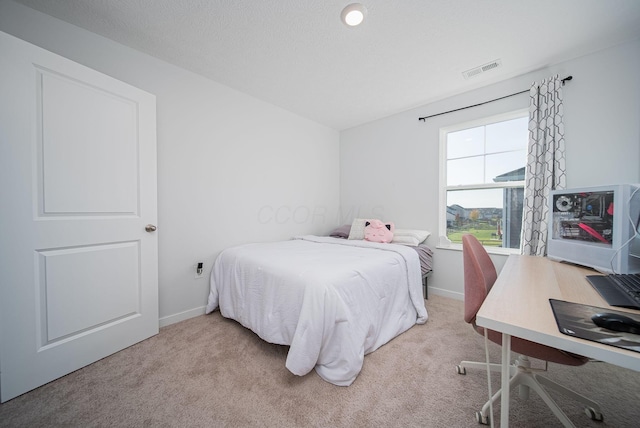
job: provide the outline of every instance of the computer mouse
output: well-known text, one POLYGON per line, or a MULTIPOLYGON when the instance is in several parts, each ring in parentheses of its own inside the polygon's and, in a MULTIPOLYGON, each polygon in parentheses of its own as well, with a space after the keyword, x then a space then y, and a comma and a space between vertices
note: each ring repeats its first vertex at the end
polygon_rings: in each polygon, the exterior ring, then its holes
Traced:
POLYGON ((620 332, 625 332, 635 334, 640 334, 640 322, 634 320, 629 317, 620 314, 612 313, 598 313, 591 317, 592 321, 598 326, 610 330, 620 332))

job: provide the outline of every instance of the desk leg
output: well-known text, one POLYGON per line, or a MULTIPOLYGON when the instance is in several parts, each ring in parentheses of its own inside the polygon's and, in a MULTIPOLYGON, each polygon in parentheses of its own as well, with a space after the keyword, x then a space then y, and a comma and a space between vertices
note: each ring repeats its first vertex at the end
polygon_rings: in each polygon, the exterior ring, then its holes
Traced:
POLYGON ((502 333, 502 354, 501 369, 502 369, 501 376, 501 413, 500 426, 503 428, 508 428, 509 420, 509 407, 510 391, 509 387, 510 381, 510 368, 511 338, 510 334, 502 333))

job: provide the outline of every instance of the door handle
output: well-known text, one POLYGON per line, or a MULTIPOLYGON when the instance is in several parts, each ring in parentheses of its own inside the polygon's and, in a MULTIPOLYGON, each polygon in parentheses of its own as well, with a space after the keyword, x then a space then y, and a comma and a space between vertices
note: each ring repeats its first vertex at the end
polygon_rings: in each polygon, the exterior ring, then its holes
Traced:
POLYGON ((145 226, 145 231, 148 232, 153 232, 157 230, 157 227, 155 225, 149 224, 145 226))

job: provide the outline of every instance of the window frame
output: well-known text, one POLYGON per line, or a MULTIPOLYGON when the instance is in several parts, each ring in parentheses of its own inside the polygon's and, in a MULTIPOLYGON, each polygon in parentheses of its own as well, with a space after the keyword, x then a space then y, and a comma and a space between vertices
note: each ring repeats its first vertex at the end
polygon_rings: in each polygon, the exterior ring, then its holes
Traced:
MULTIPOLYGON (((436 248, 441 249, 462 250, 461 244, 451 242, 447 237, 447 229, 446 225, 447 211, 447 191, 452 190, 472 190, 493 189, 524 188, 525 180, 519 181, 500 182, 471 185, 447 185, 447 135, 450 133, 481 126, 485 126, 500 122, 517 119, 529 116, 529 109, 526 108, 463 122, 440 128, 439 133, 439 200, 438 230, 439 236, 436 248)), ((520 248, 510 248, 485 246, 487 253, 507 255, 520 253, 520 248)))

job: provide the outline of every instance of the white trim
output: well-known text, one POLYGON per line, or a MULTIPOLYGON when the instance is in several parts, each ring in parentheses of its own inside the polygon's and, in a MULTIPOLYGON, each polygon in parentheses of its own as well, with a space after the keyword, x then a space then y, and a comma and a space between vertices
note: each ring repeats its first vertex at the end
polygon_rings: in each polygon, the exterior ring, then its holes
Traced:
MULTIPOLYGON (((488 254, 503 255, 520 254, 520 249, 499 247, 487 246, 485 248, 488 254)), ((455 243, 451 243, 448 245, 441 245, 443 244, 436 245, 436 249, 458 251, 462 251, 462 245, 455 243)), ((441 238, 447 239, 448 238, 442 237, 441 238)))
POLYGON ((205 314, 205 306, 201 306, 190 310, 175 314, 160 318, 159 321, 159 327, 161 328, 169 325, 205 314))
POLYGON ((441 128, 439 134, 439 192, 438 215, 438 233, 441 238, 443 237, 447 240, 446 226, 447 218, 447 205, 446 196, 447 192, 446 177, 447 172, 446 167, 447 156, 446 149, 446 144, 448 129, 448 128, 441 128))
POLYGON ((464 294, 460 292, 453 292, 453 291, 441 288, 435 288, 431 286, 428 286, 429 294, 430 295, 436 295, 451 298, 457 300, 463 301, 464 299, 464 294))
POLYGON ((514 181, 502 182, 488 183, 473 185, 460 185, 446 186, 445 190, 449 191, 466 190, 476 190, 489 189, 487 190, 502 188, 520 188, 524 186, 525 182, 524 179, 520 181, 514 181))

